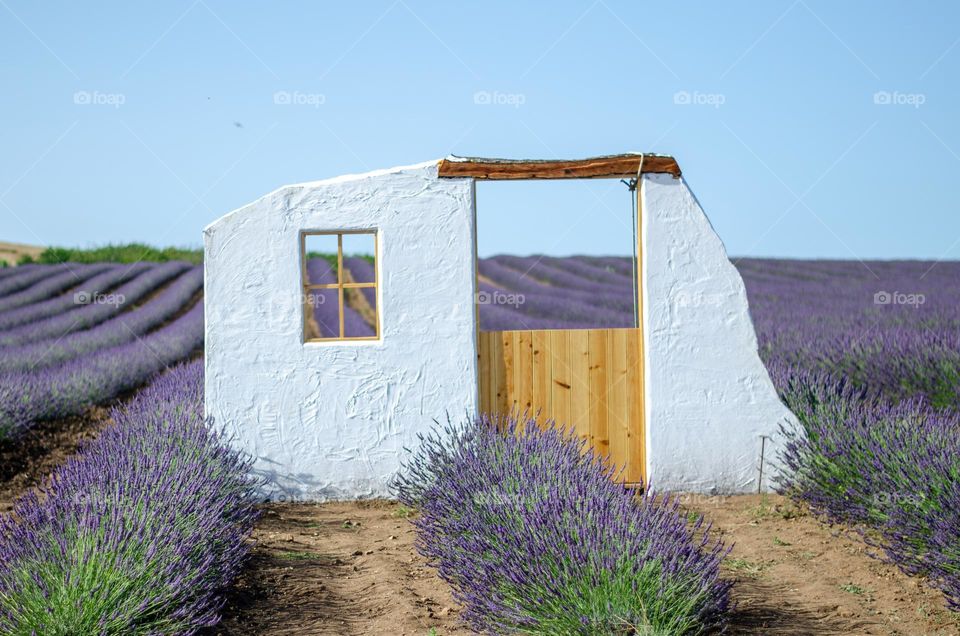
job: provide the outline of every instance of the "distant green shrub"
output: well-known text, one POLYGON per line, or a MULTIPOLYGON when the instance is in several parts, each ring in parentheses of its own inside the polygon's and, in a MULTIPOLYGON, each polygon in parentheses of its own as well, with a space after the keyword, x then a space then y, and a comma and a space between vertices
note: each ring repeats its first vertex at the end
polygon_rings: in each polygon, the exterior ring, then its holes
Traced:
MULTIPOLYGON (((36 262, 47 264, 70 262, 86 263, 105 262, 131 263, 144 261, 153 262, 163 262, 175 260, 181 260, 196 264, 201 264, 203 255, 201 249, 167 247, 159 248, 140 243, 130 243, 128 244, 111 244, 89 248, 76 248, 54 247, 48 248, 41 253, 36 262)), ((35 262, 21 257, 20 262, 35 262)))
POLYGON ((33 257, 28 254, 23 254, 18 257, 17 262, 18 265, 31 264, 36 262, 33 257))

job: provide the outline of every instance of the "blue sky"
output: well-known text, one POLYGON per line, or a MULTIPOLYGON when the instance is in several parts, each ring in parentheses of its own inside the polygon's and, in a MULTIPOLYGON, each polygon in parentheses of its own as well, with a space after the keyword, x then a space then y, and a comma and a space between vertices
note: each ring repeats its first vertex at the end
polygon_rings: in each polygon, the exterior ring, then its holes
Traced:
MULTIPOLYGON (((960 168, 960 120, 956 110, 960 61, 960 5, 952 2, 698 2, 675 4, 605 0, 554 3, 478 2, 261 3, 181 0, 160 3, 0 1, 0 149, 0 240, 81 246, 135 240, 164 245, 199 245, 203 225, 281 185, 425 160, 449 154, 563 159, 633 150, 673 154, 732 255, 851 258, 959 258, 960 224, 954 176, 960 168)), ((479 184, 481 253, 629 253, 629 198, 622 185, 608 182, 479 184)))

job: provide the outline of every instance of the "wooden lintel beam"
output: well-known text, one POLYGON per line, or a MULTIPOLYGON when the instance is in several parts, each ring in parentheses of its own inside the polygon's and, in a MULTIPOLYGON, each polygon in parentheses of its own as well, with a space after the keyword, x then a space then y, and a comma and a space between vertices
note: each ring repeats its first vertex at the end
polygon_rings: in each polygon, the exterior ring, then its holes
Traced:
MULTIPOLYGON (((521 160, 453 157, 442 159, 439 164, 439 176, 447 178, 466 177, 487 180, 606 178, 629 178, 637 175, 641 155, 632 153, 575 160, 521 160)), ((673 157, 661 155, 644 155, 642 173, 668 173, 676 177, 682 175, 679 166, 673 157)))

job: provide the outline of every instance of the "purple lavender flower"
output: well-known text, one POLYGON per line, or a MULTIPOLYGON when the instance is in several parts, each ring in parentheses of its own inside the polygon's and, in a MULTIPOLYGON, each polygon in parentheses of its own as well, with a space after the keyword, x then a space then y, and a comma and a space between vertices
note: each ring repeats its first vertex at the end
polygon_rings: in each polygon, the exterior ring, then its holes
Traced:
POLYGON ((50 476, 41 497, 31 491, 16 502, 13 514, 0 516, 0 632, 7 634, 191 634, 218 621, 224 590, 236 576, 249 550, 248 541, 256 515, 253 483, 248 476, 248 466, 203 419, 203 376, 201 362, 175 368, 141 393, 126 408, 113 410, 114 423, 50 476))
POLYGON ((698 517, 690 527, 674 499, 640 495, 614 481, 616 469, 584 448, 585 441, 568 436, 551 424, 542 430, 535 421, 493 420, 485 417, 464 425, 450 425, 423 438, 419 449, 394 484, 399 501, 420 511, 413 521, 417 529, 417 547, 451 586, 464 607, 463 618, 475 629, 485 633, 618 634, 651 633, 692 634, 723 625, 730 583, 719 579, 720 564, 727 551, 698 517))

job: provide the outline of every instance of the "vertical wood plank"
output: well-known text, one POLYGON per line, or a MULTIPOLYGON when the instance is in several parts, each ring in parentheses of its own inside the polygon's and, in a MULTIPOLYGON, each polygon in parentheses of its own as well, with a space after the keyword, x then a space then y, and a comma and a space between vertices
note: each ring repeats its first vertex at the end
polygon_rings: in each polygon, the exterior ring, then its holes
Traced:
POLYGON ((552 375, 549 354, 549 337, 547 332, 540 330, 531 332, 532 376, 531 415, 535 415, 540 423, 547 419, 552 409, 550 398, 551 392, 552 375))
POLYGON ((492 386, 493 396, 492 412, 499 415, 503 413, 503 405, 506 399, 505 389, 506 390, 505 382, 506 366, 504 357, 505 353, 502 345, 503 333, 499 332, 494 332, 494 337, 490 344, 491 353, 493 357, 491 364, 491 368, 492 376, 494 380, 492 386))
POLYGON ((590 393, 589 362, 589 330, 571 330, 569 334, 570 397, 570 423, 577 435, 586 439, 590 444, 590 414, 592 398, 590 393))
POLYGON ((610 330, 591 330, 589 334, 589 380, 590 406, 589 417, 590 441, 598 456, 605 457, 609 454, 609 439, 607 427, 609 406, 607 393, 610 382, 607 365, 607 344, 610 330))
POLYGON ((519 413, 533 415, 533 386, 532 331, 516 331, 514 335, 515 365, 515 399, 519 413))
POLYGON ((503 332, 501 342, 503 350, 504 367, 505 373, 503 378, 504 398, 501 404, 501 413, 508 415, 515 410, 515 402, 516 388, 514 372, 514 366, 516 362, 514 343, 515 332, 503 332))
MULTIPOLYGON (((619 468, 625 468, 628 460, 627 449, 627 429, 629 425, 628 416, 627 358, 625 349, 626 341, 626 333, 622 330, 613 330, 607 336, 607 358, 609 370, 608 377, 607 399, 608 407, 608 435, 610 442, 610 453, 611 461, 619 468)), ((622 478, 626 479, 624 470, 622 478)))
POLYGON ((570 331, 560 330, 549 331, 550 343, 549 349, 551 368, 551 407, 552 411, 549 416, 562 426, 567 427, 571 426, 571 391, 572 381, 570 373, 570 352, 569 337, 570 331))

